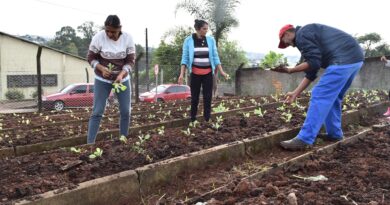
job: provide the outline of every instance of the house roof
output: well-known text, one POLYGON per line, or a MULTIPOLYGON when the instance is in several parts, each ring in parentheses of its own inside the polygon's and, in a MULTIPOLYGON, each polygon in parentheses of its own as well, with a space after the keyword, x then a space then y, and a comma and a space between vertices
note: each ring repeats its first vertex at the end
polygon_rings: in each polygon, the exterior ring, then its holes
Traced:
POLYGON ((79 56, 66 52, 60 50, 44 45, 31 41, 15 36, 4 32, 0 31, 0 35, 2 35, 10 37, 27 43, 33 44, 37 46, 40 46, 47 49, 67 55, 83 60, 86 60, 86 58, 83 58, 79 56))

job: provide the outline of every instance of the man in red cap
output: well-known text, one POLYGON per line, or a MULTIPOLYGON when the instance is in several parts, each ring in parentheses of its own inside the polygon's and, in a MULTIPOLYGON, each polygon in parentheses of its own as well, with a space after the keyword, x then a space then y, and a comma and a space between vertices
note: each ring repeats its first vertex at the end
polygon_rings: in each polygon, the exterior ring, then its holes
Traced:
POLYGON ((272 69, 273 71, 291 74, 297 72, 305 72, 306 74, 304 78, 295 90, 286 94, 286 103, 292 103, 300 93, 307 88, 310 83, 316 79, 319 69, 322 68, 326 69, 316 85, 312 90, 310 102, 305 121, 298 135, 293 139, 281 142, 282 147, 289 150, 298 150, 306 148, 313 144, 322 125, 325 124, 328 140, 342 140, 343 134, 341 127, 341 106, 344 95, 350 86, 355 76, 359 71, 363 64, 364 57, 362 49, 354 38, 345 32, 332 27, 320 24, 311 24, 301 27, 295 27, 289 24, 281 28, 279 35, 280 41, 278 47, 283 49, 290 46, 297 47, 305 61, 293 68, 282 68, 272 69))

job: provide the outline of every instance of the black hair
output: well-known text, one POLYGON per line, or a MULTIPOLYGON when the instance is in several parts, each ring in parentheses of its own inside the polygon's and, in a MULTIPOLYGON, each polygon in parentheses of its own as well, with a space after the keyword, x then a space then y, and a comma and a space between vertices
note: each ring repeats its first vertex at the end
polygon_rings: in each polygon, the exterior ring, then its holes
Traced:
POLYGON ((119 17, 116 15, 109 15, 106 20, 104 24, 106 26, 110 26, 116 28, 122 27, 121 26, 121 25, 119 17))
POLYGON ((202 27, 207 24, 208 26, 208 23, 206 21, 197 19, 195 21, 194 27, 197 31, 198 30, 202 27))

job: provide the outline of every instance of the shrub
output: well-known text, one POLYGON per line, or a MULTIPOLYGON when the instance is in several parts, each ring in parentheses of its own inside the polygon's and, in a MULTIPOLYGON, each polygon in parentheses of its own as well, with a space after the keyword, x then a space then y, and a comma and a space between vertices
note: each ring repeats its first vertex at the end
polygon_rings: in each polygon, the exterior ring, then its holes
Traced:
POLYGON ((5 94, 6 98, 9 100, 21 100, 25 98, 25 97, 22 91, 14 89, 12 89, 8 90, 5 94))
MULTIPOLYGON (((35 90, 31 95, 31 96, 33 99, 37 99, 38 95, 38 90, 35 90)), ((43 90, 41 90, 41 94, 43 94, 43 90)))

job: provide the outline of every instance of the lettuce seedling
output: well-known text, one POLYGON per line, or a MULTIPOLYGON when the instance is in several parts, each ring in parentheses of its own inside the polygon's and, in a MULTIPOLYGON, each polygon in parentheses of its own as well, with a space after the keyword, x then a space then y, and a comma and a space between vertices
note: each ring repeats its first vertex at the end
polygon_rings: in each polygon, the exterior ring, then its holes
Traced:
POLYGON ((94 159, 98 157, 101 157, 103 153, 103 150, 99 148, 96 148, 95 152, 89 155, 90 160, 91 159, 94 159))
POLYGON ((76 153, 80 153, 81 151, 81 149, 79 148, 72 147, 71 146, 70 151, 76 153))
POLYGON ((128 139, 125 137, 127 136, 121 135, 119 139, 122 143, 127 144, 128 139))
POLYGON ((113 88, 113 92, 118 93, 125 91, 127 88, 128 87, 124 85, 121 83, 114 83, 112 84, 113 88))

